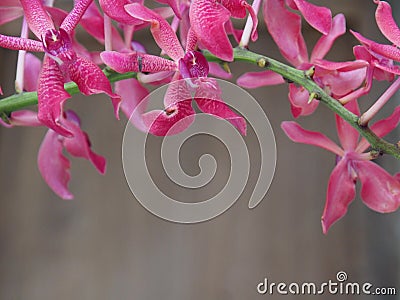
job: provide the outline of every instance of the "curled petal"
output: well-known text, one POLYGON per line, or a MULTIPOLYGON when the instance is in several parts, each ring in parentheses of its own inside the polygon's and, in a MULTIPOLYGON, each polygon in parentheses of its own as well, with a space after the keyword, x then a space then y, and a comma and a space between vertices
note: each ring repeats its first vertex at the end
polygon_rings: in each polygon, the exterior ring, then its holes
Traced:
POLYGON ((331 140, 324 135, 318 132, 311 131, 303 129, 300 125, 295 122, 291 121, 285 121, 281 123, 281 127, 287 136, 293 141, 298 143, 302 143, 316 146, 330 151, 334 153, 339 156, 343 156, 344 154, 343 150, 331 140))
POLYGON ((296 5, 298 9, 302 14, 307 22, 313 27, 320 32, 325 35, 327 35, 331 29, 332 25, 332 16, 331 12, 328 8, 314 5, 304 0, 293 0, 296 5))
POLYGON ((332 27, 327 35, 323 35, 318 41, 315 46, 312 52, 310 60, 312 63, 316 59, 321 59, 328 53, 332 46, 335 40, 346 32, 346 23, 345 18, 343 14, 338 14, 333 18, 332 27))
POLYGON ((200 43, 213 54, 223 60, 229 61, 233 61, 233 51, 232 46, 227 36, 225 29, 225 24, 229 19, 231 15, 229 11, 225 7, 215 0, 193 0, 191 4, 189 15, 193 31, 194 31, 200 43))
POLYGON ((228 121, 239 130, 242 135, 246 135, 246 123, 245 119, 241 116, 232 111, 226 103, 222 99, 222 93, 217 83, 213 80, 209 78, 209 79, 200 82, 195 94, 195 100, 200 110, 208 114, 224 119, 228 121))
POLYGON ((393 211, 397 210, 400 205, 400 183, 398 179, 392 176, 379 166, 371 161, 355 161, 354 164, 359 178, 362 184, 361 191, 361 196, 364 203, 370 208, 375 211, 383 213, 393 212, 393 211))
POLYGON ((62 121, 65 126, 73 133, 73 137, 67 138, 69 137, 64 138, 64 142, 63 143, 67 151, 72 155, 76 157, 80 157, 89 160, 96 168, 101 174, 105 174, 105 169, 106 163, 105 158, 95 153, 91 150, 91 146, 90 141, 87 134, 80 129, 79 119, 76 114, 71 111, 66 111, 66 118, 62 121))
POLYGON ((313 113, 317 107, 319 103, 318 101, 314 100, 310 103, 309 102, 309 95, 308 91, 304 88, 302 87, 298 87, 294 84, 290 84, 289 87, 289 99, 293 116, 296 118, 300 116, 305 116, 309 115, 313 113))
POLYGON ((114 109, 114 113, 118 119, 118 112, 121 99, 119 96, 113 93, 111 87, 110 83, 108 79, 98 66, 91 62, 81 57, 77 57, 76 61, 68 65, 68 70, 70 78, 78 85, 79 89, 83 94, 88 95, 101 93, 105 93, 111 98, 114 109))
MULTIPOLYGON (((339 116, 335 114, 336 120, 336 125, 339 138, 341 143, 344 150, 352 150, 353 152, 356 147, 360 135, 357 130, 339 116)), ((356 99, 351 101, 344 106, 353 113, 359 116, 360 114, 358 103, 356 99)))
POLYGON ((300 65, 308 60, 307 48, 303 37, 301 33, 301 17, 293 12, 289 11, 285 6, 284 0, 265 0, 264 2, 263 11, 264 19, 269 32, 274 40, 283 56, 291 63, 295 66, 299 66, 300 65))
POLYGON ((112 51, 103 51, 100 56, 103 62, 108 66, 114 70, 119 73, 134 72, 145 72, 156 73, 162 71, 175 71, 177 68, 177 64, 173 61, 165 59, 161 57, 140 53, 136 52, 128 53, 123 53, 112 51))
POLYGON ((179 69, 181 74, 183 78, 192 78, 207 77, 209 70, 209 66, 208 62, 202 53, 197 51, 190 51, 185 54, 185 56, 179 60, 179 69))
POLYGON ((157 2, 162 3, 168 4, 172 9, 177 17, 180 19, 182 18, 179 6, 181 6, 178 4, 180 4, 179 0, 157 0, 157 2))
POLYGON ((397 22, 393 19, 392 10, 390 4, 384 1, 378 1, 378 4, 375 15, 377 24, 380 30, 385 37, 394 44, 399 47, 400 45, 400 30, 396 23, 397 22))
POLYGON ((56 62, 46 55, 44 59, 43 66, 40 74, 38 88, 38 119, 46 126, 52 129, 63 136, 72 136, 72 133, 60 123, 60 119, 63 113, 63 104, 70 96, 64 89, 64 78, 56 62))
POLYGON ((346 157, 341 159, 332 172, 328 184, 327 197, 325 206, 321 221, 324 235, 326 234, 333 223, 334 223, 346 214, 349 205, 355 197, 355 179, 352 175, 352 171, 350 169, 349 162, 346 157))
POLYGON ((72 199, 73 196, 68 189, 68 185, 70 178, 70 162, 62 153, 63 149, 62 138, 60 138, 56 132, 49 130, 41 144, 38 155, 38 164, 39 170, 44 180, 57 195, 64 199, 72 199))
POLYGON ((133 3, 125 6, 125 10, 133 17, 140 20, 151 23, 151 31, 154 38, 159 47, 163 50, 175 61, 177 61, 184 56, 184 52, 175 33, 171 27, 168 22, 159 15, 153 11, 146 7, 137 3, 133 3))
POLYGON ((259 72, 249 72, 242 75, 238 78, 237 83, 240 86, 246 88, 256 88, 264 86, 276 85, 281 84, 285 82, 282 76, 276 73, 269 70, 265 71, 259 72))
POLYGON ((101 7, 105 14, 107 14, 111 19, 115 20, 120 23, 124 24, 133 25, 139 25, 143 23, 143 21, 134 18, 126 12, 124 6, 131 3, 131 1, 129 0, 99 0, 99 3, 101 7))

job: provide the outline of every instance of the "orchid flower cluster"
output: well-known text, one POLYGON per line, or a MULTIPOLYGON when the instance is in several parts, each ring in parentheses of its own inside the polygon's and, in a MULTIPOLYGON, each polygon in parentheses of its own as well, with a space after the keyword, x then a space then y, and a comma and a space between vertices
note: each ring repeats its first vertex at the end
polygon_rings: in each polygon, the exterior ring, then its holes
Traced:
POLYGON ((267 70, 242 74, 237 81, 238 85, 247 88, 289 83, 289 100, 293 118, 312 115, 321 101, 335 112, 340 147, 321 133, 304 129, 294 121, 284 121, 281 128, 291 140, 324 148, 336 155, 336 164, 329 179, 325 207, 322 218, 323 233, 326 233, 333 223, 345 215, 349 205, 355 197, 357 180, 361 181, 361 198, 369 208, 380 213, 394 212, 400 205, 400 174, 392 176, 372 160, 385 153, 400 159, 400 148, 381 139, 396 128, 400 120, 400 107, 395 108, 390 116, 369 126, 370 122, 400 87, 400 67, 395 63, 400 61, 400 30, 393 18, 390 5, 386 1, 373 0, 377 4, 375 19, 379 29, 391 44, 379 44, 354 31, 349 31, 360 44, 353 48, 354 61, 335 62, 324 59, 337 38, 346 33, 346 23, 344 14, 333 16, 328 8, 315 5, 305 0, 255 0, 251 5, 245 0, 158 0, 158 4, 135 0, 75 0, 72 10, 68 12, 55 7, 52 0, 3 0, 0 4, 0 26, 23 16, 20 38, 0 34, 0 47, 19 51, 15 90, 16 95, 0 100, 1 124, 6 127, 21 126, 46 126, 48 130, 39 149, 38 160, 39 170, 49 187, 64 200, 74 198, 68 187, 70 176, 70 162, 64 154, 64 149, 72 155, 89 160, 101 174, 105 172, 106 160, 92 150, 88 135, 81 128, 78 113, 64 109, 65 101, 71 97, 68 87, 72 81, 83 95, 104 93, 110 98, 114 114, 118 119, 120 109, 140 130, 161 136, 179 133, 188 128, 195 118, 194 101, 202 112, 227 120, 245 136, 246 132, 246 120, 224 103, 218 83, 211 75, 226 79, 230 78, 228 63, 239 60, 253 63, 267 70), (269 33, 283 56, 292 67, 248 50, 259 35, 269 33), (169 83, 163 109, 146 112, 147 84, 157 85, 169 83), (366 112, 360 113, 358 102, 371 90, 374 80, 393 82, 386 91, 366 112), (135 32, 149 29, 161 52, 159 56, 148 54, 142 44, 135 37, 135 32), (78 25, 99 42, 102 51, 93 52, 86 49, 75 37, 75 30, 78 25), (321 34, 311 53, 308 53, 302 30, 303 20, 321 34), (29 102, 19 101, 17 105, 10 100, 18 98, 26 99, 35 97, 37 111, 25 109, 29 102), (257 32, 259 10, 269 32, 257 32), (243 29, 236 29, 231 18, 248 19, 243 29), (114 92, 111 80, 115 74, 127 74, 114 82, 114 92), (29 29, 36 38, 29 38, 29 29))

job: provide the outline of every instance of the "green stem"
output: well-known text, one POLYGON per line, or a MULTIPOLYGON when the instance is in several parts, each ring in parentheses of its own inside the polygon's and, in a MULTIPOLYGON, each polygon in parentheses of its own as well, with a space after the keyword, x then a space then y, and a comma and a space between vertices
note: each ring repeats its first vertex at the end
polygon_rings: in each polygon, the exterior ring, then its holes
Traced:
MULTIPOLYGON (((331 97, 310 78, 312 71, 301 71, 268 57, 240 48, 234 48, 234 61, 240 61, 247 62, 272 71, 283 76, 287 80, 295 83, 304 87, 310 94, 314 98, 325 104, 331 110, 340 116, 358 131, 370 144, 372 148, 380 153, 389 154, 400 160, 400 150, 397 146, 386 141, 380 138, 366 126, 359 125, 359 117, 349 111, 335 99, 331 97)), ((0 115, 9 114, 14 111, 19 110, 37 104, 37 92, 25 92, 20 94, 15 94, 0 101, 0 115)), ((135 73, 129 73, 121 74, 110 71, 106 68, 104 71, 110 82, 114 82, 135 77, 135 73)), ((66 83, 65 90, 72 95, 79 92, 75 83, 66 83)), ((222 61, 207 51, 203 53, 209 61, 218 62, 222 61)))

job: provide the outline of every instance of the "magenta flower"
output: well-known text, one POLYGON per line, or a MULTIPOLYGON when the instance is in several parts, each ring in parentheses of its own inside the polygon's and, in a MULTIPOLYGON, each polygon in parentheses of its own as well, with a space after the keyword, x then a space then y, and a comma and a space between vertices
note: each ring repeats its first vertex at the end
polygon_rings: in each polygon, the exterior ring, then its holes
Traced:
MULTIPOLYGON (((281 126, 285 133, 292 141, 317 146, 328 150, 337 155, 337 163, 331 174, 328 185, 327 195, 325 207, 322 217, 322 226, 325 235, 333 223, 334 223, 346 214, 349 205, 355 197, 356 181, 359 179, 362 185, 361 190, 361 197, 363 201, 368 207, 377 212, 386 213, 396 211, 400 205, 400 184, 399 177, 392 176, 379 166, 370 161, 376 157, 370 153, 363 153, 370 145, 364 138, 359 141, 359 135, 357 131, 341 118, 336 115, 336 121, 338 134, 342 147, 342 149, 324 135, 318 132, 310 131, 304 129, 294 122, 283 122, 281 126)), ((395 128, 398 124, 400 120, 400 107, 398 107, 390 117, 374 124, 371 128, 379 137, 383 137, 395 128)), ((355 100, 346 105, 349 110, 359 115, 359 111, 357 101, 355 100)))
POLYGON ((56 30, 53 22, 44 7, 41 0, 20 0, 29 26, 33 33, 37 36, 40 41, 12 37, 0 36, 0 46, 11 49, 34 51, 43 51, 46 53, 38 84, 38 119, 46 126, 65 136, 71 136, 73 133, 60 123, 63 111, 63 104, 70 96, 64 89, 64 83, 69 80, 74 81, 78 86, 81 92, 86 95, 101 93, 105 93, 111 97, 115 113, 117 117, 120 97, 112 92, 110 83, 99 67, 85 58, 78 56, 72 46, 71 36, 87 7, 93 1, 89 0, 82 0, 76 3, 72 11, 66 16, 58 30, 56 30))
POLYGON ((196 45, 196 38, 189 29, 187 49, 185 53, 175 33, 169 24, 157 13, 142 5, 135 3, 124 6, 127 11, 133 17, 143 22, 150 23, 150 30, 157 44, 173 61, 139 52, 123 53, 111 51, 106 51, 101 54, 103 62, 119 73, 131 72, 142 72, 159 73, 163 71, 172 71, 176 72, 169 86, 164 99, 165 109, 145 113, 146 104, 142 104, 137 108, 141 99, 134 100, 129 96, 137 87, 135 81, 116 84, 117 92, 126 96, 123 101, 131 101, 135 103, 123 105, 132 109, 122 109, 129 118, 133 112, 132 108, 137 109, 141 112, 135 115, 138 120, 131 119, 138 128, 156 135, 176 134, 187 128, 193 121, 194 111, 191 104, 192 100, 187 82, 178 80, 184 78, 190 81, 196 88, 194 99, 202 111, 227 120, 237 127, 243 135, 246 131, 246 125, 244 119, 233 112, 221 99, 221 92, 216 82, 206 77, 209 71, 208 62, 200 52, 193 50, 196 45))

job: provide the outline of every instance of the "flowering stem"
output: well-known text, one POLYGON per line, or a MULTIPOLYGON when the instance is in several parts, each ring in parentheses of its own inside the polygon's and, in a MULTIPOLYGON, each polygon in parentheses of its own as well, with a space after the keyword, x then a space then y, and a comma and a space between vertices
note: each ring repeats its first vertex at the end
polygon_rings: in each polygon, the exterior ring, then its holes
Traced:
MULTIPOLYGON (((352 126, 368 141, 372 148, 380 153, 388 154, 400 160, 400 150, 397 146, 386 141, 380 138, 366 126, 359 125, 360 118, 356 115, 349 111, 337 100, 331 97, 308 76, 305 72, 294 68, 268 57, 240 48, 234 48, 234 57, 235 61, 247 62, 272 71, 280 75, 289 81, 293 82, 304 87, 317 100, 325 104, 331 110, 340 116, 352 126)), ((37 104, 37 92, 25 93, 10 96, 0 101, 0 114, 9 114, 14 111, 23 109, 25 107, 37 104)), ((106 68, 104 72, 111 82, 114 82, 130 78, 136 77, 137 74, 132 72, 123 74, 116 73, 106 68)), ((66 91, 72 95, 79 92, 75 83, 67 83, 65 86, 66 91)), ((221 62, 221 60, 207 51, 203 51, 205 56, 210 62, 221 62)))
POLYGON ((373 118, 386 103, 395 93, 400 87, 400 76, 382 95, 366 112, 361 115, 359 123, 363 126, 367 125, 369 121, 373 118))

